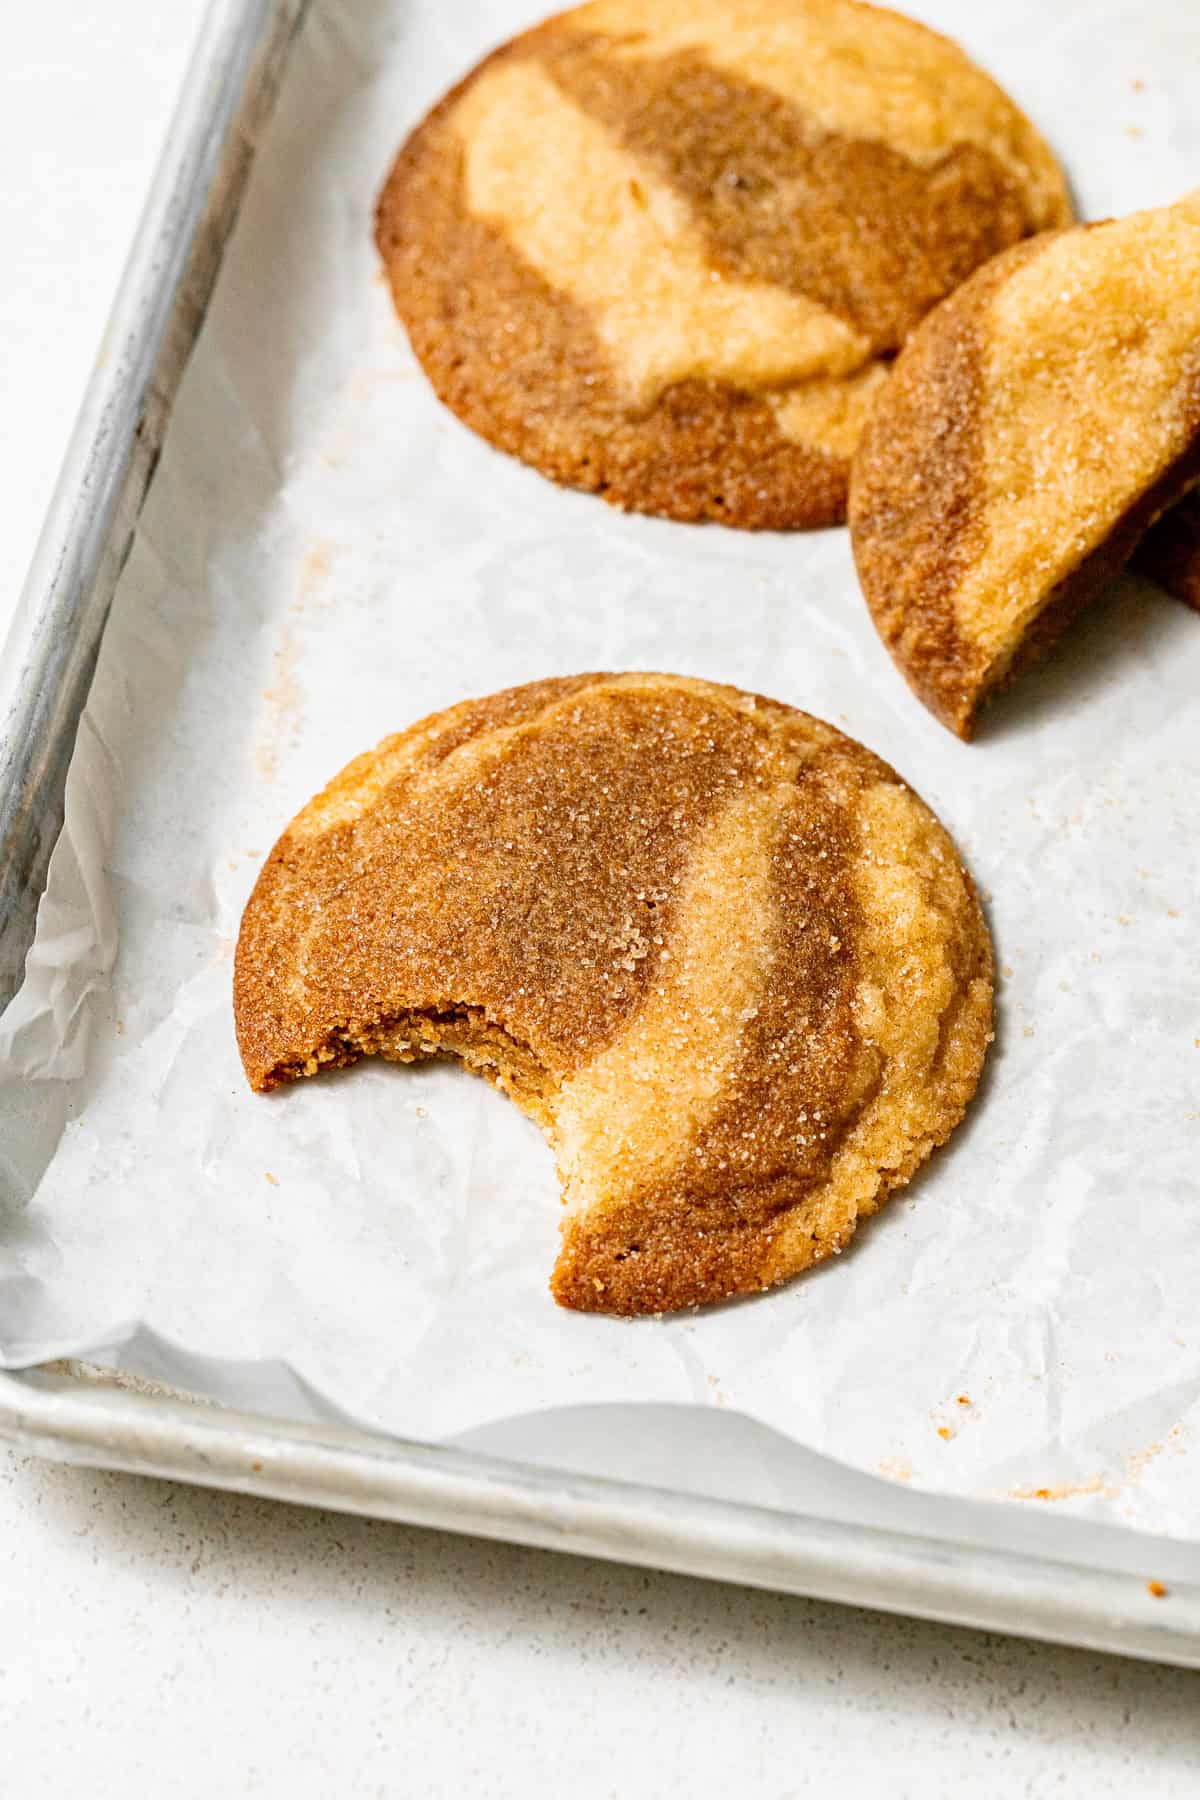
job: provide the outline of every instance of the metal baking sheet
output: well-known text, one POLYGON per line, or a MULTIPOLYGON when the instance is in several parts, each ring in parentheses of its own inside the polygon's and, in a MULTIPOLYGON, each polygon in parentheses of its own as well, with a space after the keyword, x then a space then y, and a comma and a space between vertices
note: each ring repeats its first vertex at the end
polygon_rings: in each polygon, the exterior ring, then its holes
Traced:
MULTIPOLYGON (((643 1482, 610 1481, 562 1436, 529 1441, 524 1461, 490 1457, 484 1446, 437 1448, 282 1418, 251 1417, 202 1401, 191 1403, 71 1369, 0 1376, 0 1433, 38 1453, 648 1564, 1180 1662, 1200 1663, 1200 1591, 1195 1550, 1184 1544, 990 1504, 928 1496, 829 1465, 789 1446, 776 1496, 804 1493, 804 1509, 671 1491, 669 1466, 655 1464, 664 1421, 649 1420, 643 1482)), ((211 10, 0 672, 0 998, 16 986, 61 814, 64 777, 111 598, 157 458, 178 380, 201 321, 263 125, 269 112, 305 0, 220 0, 211 10)))
POLYGON ((146 1391, 92 1371, 57 1369, 0 1378, 0 1433, 21 1447, 60 1460, 160 1477, 876 1608, 1190 1666, 1200 1666, 1200 1591, 1194 1551, 1166 1540, 1148 1544, 1126 1530, 1023 1513, 994 1503, 950 1500, 908 1491, 813 1458, 796 1476, 813 1510, 790 1510, 679 1492, 653 1480, 654 1453, 683 1422, 646 1408, 646 1482, 615 1481, 582 1468, 554 1467, 554 1458, 572 1461, 570 1443, 554 1442, 547 1459, 518 1461, 319 1426, 303 1427, 146 1391))
POLYGON ((18 987, 51 852, 61 827, 66 774, 111 602, 160 449, 180 376, 199 329, 253 160, 257 136, 270 115, 289 50, 310 0, 212 0, 204 24, 0 663, 0 1009, 18 987))

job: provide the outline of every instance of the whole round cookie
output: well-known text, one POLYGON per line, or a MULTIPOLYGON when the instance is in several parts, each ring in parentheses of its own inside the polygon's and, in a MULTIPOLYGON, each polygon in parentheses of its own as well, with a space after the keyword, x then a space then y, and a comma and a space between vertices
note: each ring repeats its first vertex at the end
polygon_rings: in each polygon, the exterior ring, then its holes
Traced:
POLYGON ((1006 95, 951 42, 906 17, 851 0, 597 0, 551 19, 492 54, 440 103, 404 145, 378 202, 376 236, 399 314, 436 393, 475 432, 562 483, 594 491, 623 508, 748 527, 790 528, 838 523, 844 515, 848 457, 891 357, 924 313, 996 250, 1072 216, 1064 179, 1048 147, 1006 95))
POLYGON ((1154 522, 1200 479, 1200 195, 1173 206, 1048 235, 1009 250, 980 270, 924 320, 903 351, 862 438, 852 468, 849 520, 856 565, 877 629, 918 697, 954 732, 969 738, 981 703, 1043 651, 1127 561, 1154 522))
POLYGON ((883 761, 827 724, 770 700, 690 678, 629 673, 539 681, 435 714, 354 761, 291 823, 264 866, 242 918, 233 995, 239 1045, 250 1084, 258 1090, 374 1054, 405 1062, 451 1055, 494 1082, 542 1127, 556 1154, 566 1209, 552 1291, 565 1307, 625 1314, 666 1311, 774 1285, 844 1247, 857 1225, 953 1131, 974 1091, 992 1029, 991 945, 974 889, 947 832, 883 761))

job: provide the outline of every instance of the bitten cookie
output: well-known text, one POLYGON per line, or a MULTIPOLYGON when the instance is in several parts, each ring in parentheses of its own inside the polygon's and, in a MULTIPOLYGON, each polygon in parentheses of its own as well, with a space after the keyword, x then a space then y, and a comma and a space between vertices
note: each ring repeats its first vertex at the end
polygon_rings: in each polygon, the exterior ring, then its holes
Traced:
POLYGON ((1041 237, 1004 253, 979 271, 922 323, 905 348, 863 435, 852 469, 849 520, 857 570, 877 627, 899 668, 924 703, 954 732, 969 738, 981 703, 1046 648, 1131 555, 1153 522, 1200 478, 1200 197, 1170 207, 1041 237))
POLYGON ((992 1028, 992 948, 974 888, 945 829, 887 764, 828 725, 784 705, 696 679, 630 673, 546 680, 439 712, 351 763, 290 825, 266 862, 242 919, 233 986, 237 1034, 250 1085, 259 1090, 374 1054, 405 1062, 450 1055, 495 1083, 541 1126, 555 1151, 566 1209, 552 1292, 565 1307, 625 1314, 661 1312, 772 1286, 844 1247, 857 1226, 951 1134, 974 1092, 992 1028))
POLYGON ((850 0, 595 0, 527 32, 489 57, 436 107, 403 147, 378 202, 376 237, 398 311, 435 392, 475 432, 559 482, 597 492, 621 508, 747 527, 815 527, 844 519, 848 457, 891 357, 926 311, 998 249, 1071 217, 1064 179, 1046 144, 1003 92, 950 41, 905 17, 850 0))

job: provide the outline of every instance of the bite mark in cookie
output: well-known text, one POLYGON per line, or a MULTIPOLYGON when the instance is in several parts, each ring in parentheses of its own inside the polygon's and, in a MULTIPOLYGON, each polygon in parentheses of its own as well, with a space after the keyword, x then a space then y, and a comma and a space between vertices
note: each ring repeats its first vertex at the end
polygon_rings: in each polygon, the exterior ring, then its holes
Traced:
POLYGON ((682 677, 587 676, 514 690, 438 714, 359 759, 297 817, 269 858, 245 912, 236 961, 234 1014, 250 1084, 261 1089, 374 1053, 402 1061, 452 1054, 503 1088, 543 1127, 556 1153, 567 1207, 553 1291, 566 1306, 625 1313, 669 1310, 775 1284, 844 1246, 857 1225, 949 1135, 973 1093, 991 1030, 991 950, 973 888, 944 829, 885 764, 829 726, 775 702, 682 677))

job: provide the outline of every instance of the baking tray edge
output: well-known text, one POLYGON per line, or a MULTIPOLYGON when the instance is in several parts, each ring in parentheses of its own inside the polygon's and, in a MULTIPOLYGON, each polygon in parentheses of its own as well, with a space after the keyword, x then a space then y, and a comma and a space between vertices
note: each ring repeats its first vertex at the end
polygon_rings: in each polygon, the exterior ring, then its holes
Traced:
MULTIPOLYGON (((343 1430, 300 1426, 55 1372, 0 1373, 0 1439, 44 1457, 560 1550, 1191 1666, 1200 1666, 1200 1582, 1174 1584, 1167 1604, 1127 1572, 854 1525, 343 1430)), ((269 118, 291 45, 311 0, 212 0, 0 665, 0 1007, 19 984, 50 856, 61 826, 65 777, 112 598, 158 457, 179 380, 200 328, 263 127, 269 118)))
POLYGON ((211 0, 15 614, 0 656, 0 1010, 19 987, 53 848, 61 829, 66 775, 112 599, 158 457, 179 380, 195 342, 248 178, 258 136, 270 115, 291 45, 310 0, 211 0))
POLYGON ((1166 1598, 1154 1598, 1143 1580, 1124 1572, 885 1530, 524 1464, 341 1428, 297 1425, 41 1371, 0 1375, 0 1438, 40 1456, 681 1573, 1200 1668, 1200 1582, 1173 1583, 1166 1598))

